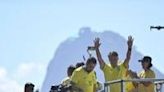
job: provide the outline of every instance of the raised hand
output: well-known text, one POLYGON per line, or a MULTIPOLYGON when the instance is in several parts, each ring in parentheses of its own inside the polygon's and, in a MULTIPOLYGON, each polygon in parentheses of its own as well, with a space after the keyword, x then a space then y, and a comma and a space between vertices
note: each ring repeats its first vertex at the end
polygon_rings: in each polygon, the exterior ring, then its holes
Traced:
POLYGON ((102 44, 100 42, 100 38, 95 38, 94 42, 94 46, 97 50, 100 46, 102 44))
POLYGON ((100 43, 100 38, 95 38, 94 42, 93 40, 94 44, 94 45, 97 57, 97 58, 99 62, 101 70, 102 69, 104 68, 105 64, 104 60, 102 58, 99 48, 101 44, 100 43))
POLYGON ((127 40, 128 48, 132 48, 133 42, 134 40, 132 36, 128 36, 128 42, 127 40))

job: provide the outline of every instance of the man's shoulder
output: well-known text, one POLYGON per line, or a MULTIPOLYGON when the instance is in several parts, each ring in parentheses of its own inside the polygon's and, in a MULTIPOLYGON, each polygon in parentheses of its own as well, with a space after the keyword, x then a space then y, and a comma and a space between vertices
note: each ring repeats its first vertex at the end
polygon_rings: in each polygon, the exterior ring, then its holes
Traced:
POLYGON ((149 73, 155 73, 152 69, 148 70, 151 72, 149 73))
POLYGON ((149 72, 150 77, 151 76, 155 76, 155 72, 154 71, 150 69, 149 72))
POLYGON ((109 63, 105 63, 103 69, 103 70, 109 68, 111 68, 111 64, 109 63))
POLYGON ((93 70, 91 73, 91 74, 96 76, 96 71, 93 70))
POLYGON ((123 65, 123 60, 119 60, 118 63, 119 66, 123 65))

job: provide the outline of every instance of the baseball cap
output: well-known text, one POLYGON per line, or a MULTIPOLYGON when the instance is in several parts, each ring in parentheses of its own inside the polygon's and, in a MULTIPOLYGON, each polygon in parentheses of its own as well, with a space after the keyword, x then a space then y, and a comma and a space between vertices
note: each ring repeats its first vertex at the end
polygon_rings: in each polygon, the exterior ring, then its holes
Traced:
POLYGON ((137 61, 142 62, 150 62, 151 64, 152 58, 149 56, 145 56, 141 59, 137 61))

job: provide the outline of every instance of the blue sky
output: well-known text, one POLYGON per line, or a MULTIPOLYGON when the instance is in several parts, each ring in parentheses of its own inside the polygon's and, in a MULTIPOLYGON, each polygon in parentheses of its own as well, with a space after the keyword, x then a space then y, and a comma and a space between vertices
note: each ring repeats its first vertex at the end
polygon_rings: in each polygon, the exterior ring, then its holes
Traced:
MULTIPOLYGON (((164 53, 164 41, 163 43, 164 35, 164 30, 158 31, 150 31, 149 28, 150 25, 164 25, 164 21, 163 19, 164 13, 162 12, 164 0, 99 0, 55 0, 34 0, 6 0, 4 1, 0 1, 0 59, 0 81, 5 79, 4 83, 17 85, 18 89, 14 89, 20 91, 23 84, 27 81, 32 81, 39 87, 40 87, 44 78, 45 73, 48 63, 54 55, 56 49, 60 43, 70 37, 74 37, 78 36, 78 31, 81 27, 85 27, 87 26, 98 32, 106 30, 112 30, 120 34, 125 37, 129 35, 133 35, 135 39, 135 45, 139 51, 146 55, 151 55, 154 61, 153 63, 158 69, 164 73, 164 69, 162 65, 164 65, 163 59, 162 57, 164 53)), ((2 89, 0 86, 0 91, 2 89)), ((2 91, 5 92, 5 89, 2 91)))

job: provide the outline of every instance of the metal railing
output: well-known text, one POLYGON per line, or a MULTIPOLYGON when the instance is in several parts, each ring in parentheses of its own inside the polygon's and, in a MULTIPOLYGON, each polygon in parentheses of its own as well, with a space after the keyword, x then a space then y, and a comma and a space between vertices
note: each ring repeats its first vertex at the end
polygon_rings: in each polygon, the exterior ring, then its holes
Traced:
POLYGON ((162 87, 164 83, 164 79, 158 79, 150 78, 146 78, 144 79, 125 79, 127 80, 122 79, 110 81, 104 83, 104 91, 106 92, 110 92, 110 86, 117 83, 118 84, 119 83, 120 84, 120 88, 121 92, 125 92, 124 89, 124 85, 125 87, 124 83, 129 82, 134 82, 138 83, 143 82, 150 82, 154 83, 155 87, 155 92, 162 92, 162 87))

